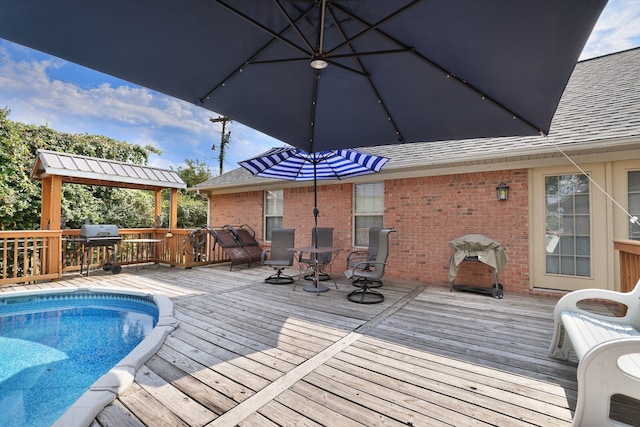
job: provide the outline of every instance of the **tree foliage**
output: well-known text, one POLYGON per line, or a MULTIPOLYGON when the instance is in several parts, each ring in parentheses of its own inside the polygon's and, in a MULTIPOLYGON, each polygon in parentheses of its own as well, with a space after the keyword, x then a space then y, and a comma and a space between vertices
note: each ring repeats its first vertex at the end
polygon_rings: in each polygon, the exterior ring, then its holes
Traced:
MULTIPOLYGON (((39 182, 31 179, 30 174, 35 161, 37 148, 144 165, 148 163, 150 153, 160 153, 151 146, 144 147, 98 135, 62 133, 45 126, 28 125, 8 120, 9 109, 0 109, 0 230, 25 230, 40 228, 41 200, 41 187, 39 182)), ((93 223, 113 223, 123 228, 154 227, 154 195, 151 191, 132 190, 113 187, 91 186, 67 183, 63 185, 62 206, 67 228, 79 228, 87 218, 93 223)), ((178 227, 191 227, 206 223, 206 203, 194 195, 186 194, 179 200, 178 227), (204 223, 202 217, 204 211, 204 223)), ((201 163, 194 161, 187 161, 188 167, 178 173, 196 183, 198 177, 206 175, 201 163)))
MULTIPOLYGON (((189 228, 207 225, 207 205, 206 200, 199 195, 192 192, 182 192, 179 202, 178 209, 178 222, 177 226, 180 228, 189 228)), ((206 162, 199 160, 185 159, 186 167, 182 167, 178 168, 178 173, 188 187, 192 187, 211 178, 212 174, 206 162)))
POLYGON ((209 179, 212 177, 211 172, 205 161, 197 160, 186 159, 185 162, 187 167, 178 167, 178 173, 183 180, 184 180, 188 187, 192 187, 209 179))

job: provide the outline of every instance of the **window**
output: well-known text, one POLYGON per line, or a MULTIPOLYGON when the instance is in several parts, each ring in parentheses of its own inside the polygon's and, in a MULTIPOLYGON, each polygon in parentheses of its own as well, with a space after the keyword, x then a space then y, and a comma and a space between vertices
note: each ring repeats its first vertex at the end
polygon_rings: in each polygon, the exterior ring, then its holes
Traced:
POLYGON ((270 190, 265 192, 265 241, 271 241, 272 230, 275 228, 283 228, 283 190, 270 190))
POLYGON ((384 183, 380 183, 364 184, 356 184, 354 187, 354 225, 355 229, 354 236, 354 246, 368 246, 368 229, 372 227, 383 227, 384 199, 384 183))
POLYGON ((546 215, 545 219, 546 247, 546 273, 562 275, 587 277, 591 276, 591 258, 590 254, 591 242, 591 228, 589 182, 587 177, 581 174, 545 176, 545 197, 546 215))
MULTIPOLYGON (((640 171, 630 171, 627 173, 628 191, 628 211, 631 216, 635 216, 640 218, 640 171)), ((629 239, 636 240, 640 240, 640 225, 629 222, 629 239)))

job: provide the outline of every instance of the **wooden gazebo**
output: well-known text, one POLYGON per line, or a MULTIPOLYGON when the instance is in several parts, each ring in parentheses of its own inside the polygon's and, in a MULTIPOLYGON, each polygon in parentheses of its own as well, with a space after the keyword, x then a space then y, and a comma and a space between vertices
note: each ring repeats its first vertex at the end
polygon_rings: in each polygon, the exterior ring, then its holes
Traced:
POLYGON ((158 218, 161 214, 162 190, 171 189, 169 224, 169 229, 175 228, 177 221, 177 190, 186 188, 186 184, 175 171, 153 167, 115 161, 46 150, 38 150, 36 160, 32 170, 31 178, 41 181, 42 192, 41 229, 60 230, 61 226, 61 209, 62 183, 73 183, 155 191, 155 209, 154 218, 158 218))

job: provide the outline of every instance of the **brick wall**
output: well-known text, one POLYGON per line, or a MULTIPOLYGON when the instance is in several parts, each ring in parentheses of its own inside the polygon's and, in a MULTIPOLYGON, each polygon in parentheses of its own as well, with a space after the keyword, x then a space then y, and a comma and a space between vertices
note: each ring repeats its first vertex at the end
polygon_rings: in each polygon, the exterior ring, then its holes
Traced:
MULTIPOLYGON (((391 248, 387 276, 429 283, 448 283, 448 262, 453 250, 447 243, 460 235, 473 233, 482 234, 501 242, 509 258, 508 266, 498 275, 506 292, 528 292, 528 183, 526 170, 501 171, 391 180, 385 182, 385 226, 397 229, 390 236, 391 248), (509 201, 496 201, 495 186, 504 181, 510 188, 509 201)), ((342 183, 333 185, 319 185, 317 197, 319 210, 318 227, 334 227, 334 245, 345 249, 334 262, 334 273, 341 273, 344 269, 347 251, 352 244, 352 184, 342 183)), ((212 197, 211 225, 238 224, 249 224, 261 239, 263 235, 263 191, 216 196, 212 197)), ((284 227, 296 228, 296 245, 309 245, 313 222, 313 188, 305 187, 284 189, 284 227)), ((455 283, 489 287, 493 282, 491 269, 483 263, 462 263, 455 283)))
POLYGON ((264 193, 260 191, 253 191, 249 192, 222 195, 211 197, 210 226, 223 226, 228 224, 236 226, 246 224, 250 226, 256 233, 256 239, 261 242, 263 234, 264 193))
MULTIPOLYGON (((334 247, 350 248, 352 228, 352 184, 336 184, 334 185, 319 185, 317 193, 317 205, 319 210, 318 221, 318 227, 325 227, 334 228, 333 237, 334 247)), ((296 246, 302 246, 311 244, 311 231, 314 225, 313 209, 314 205, 314 195, 312 187, 287 189, 284 192, 284 227, 296 228, 296 246)), ((341 269, 346 263, 346 252, 338 255, 338 259, 334 263, 337 269, 338 264, 341 269)))
MULTIPOLYGON (((393 180, 385 182, 385 226, 394 228, 399 231, 391 236, 393 249, 388 272, 397 277, 429 283, 448 283, 449 258, 454 251, 447 242, 466 234, 482 234, 501 243, 510 259, 507 266, 499 275, 500 283, 509 291, 528 292, 528 190, 526 170, 504 171, 393 180), (504 181, 510 188, 509 201, 497 201, 495 186, 504 181)), ((485 286, 493 284, 492 270, 483 263, 462 263, 455 283, 485 286)))

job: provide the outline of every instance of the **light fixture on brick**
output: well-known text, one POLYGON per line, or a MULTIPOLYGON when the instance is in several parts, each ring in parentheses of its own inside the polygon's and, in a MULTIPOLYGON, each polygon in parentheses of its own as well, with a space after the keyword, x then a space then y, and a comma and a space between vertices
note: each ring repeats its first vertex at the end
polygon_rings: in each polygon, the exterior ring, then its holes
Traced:
POLYGON ((509 186, 508 186, 503 182, 502 182, 496 187, 497 197, 498 201, 503 201, 508 200, 509 192, 509 186))

